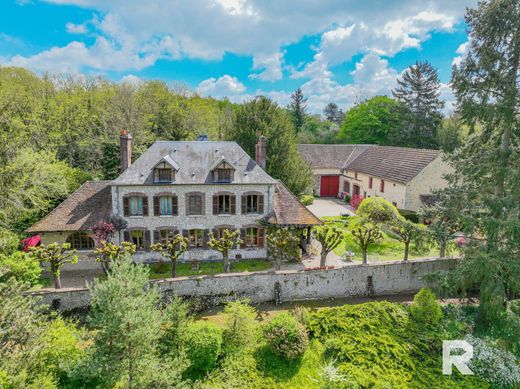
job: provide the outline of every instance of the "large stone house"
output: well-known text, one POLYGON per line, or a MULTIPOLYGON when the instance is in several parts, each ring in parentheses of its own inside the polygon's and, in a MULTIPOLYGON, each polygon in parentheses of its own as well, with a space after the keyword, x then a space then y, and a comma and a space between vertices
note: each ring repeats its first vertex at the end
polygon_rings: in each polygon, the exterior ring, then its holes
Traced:
POLYGON ((418 211, 426 200, 430 197, 433 190, 444 188, 447 184, 444 175, 450 172, 450 167, 443 159, 442 153, 437 150, 371 145, 344 145, 300 144, 298 149, 302 157, 311 166, 315 179, 314 194, 323 197, 341 197, 347 194, 351 196, 356 194, 362 197, 380 196, 391 202, 398 208, 403 210, 418 211))
POLYGON ((266 161, 266 142, 262 137, 257 144, 255 162, 236 142, 218 141, 157 141, 135 161, 131 164, 131 136, 123 132, 121 136, 121 175, 113 181, 88 181, 48 215, 28 229, 28 232, 41 234, 42 243, 68 242, 84 255, 91 256, 95 244, 91 230, 94 225, 101 220, 108 220, 113 213, 124 219, 128 226, 114 238, 116 243, 123 241, 133 242, 139 248, 134 259, 151 260, 157 254, 147 252, 152 243, 166 242, 179 232, 189 239, 189 249, 184 255, 183 260, 207 260, 220 258, 219 253, 208 248, 208 235, 211 230, 217 236, 225 229, 239 229, 243 243, 231 252, 231 258, 267 258, 265 227, 270 225, 297 228, 301 230, 309 243, 311 227, 322 223, 281 183, 269 176, 264 170, 266 161))

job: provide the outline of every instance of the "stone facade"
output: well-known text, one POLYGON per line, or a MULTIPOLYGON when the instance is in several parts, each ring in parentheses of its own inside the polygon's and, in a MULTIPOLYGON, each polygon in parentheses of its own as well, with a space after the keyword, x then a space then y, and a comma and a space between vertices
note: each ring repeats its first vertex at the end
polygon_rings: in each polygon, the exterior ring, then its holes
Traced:
MULTIPOLYGON (((197 298, 205 301, 205 306, 218 304, 233 299, 247 297, 254 303, 274 301, 276 297, 283 301, 292 301, 331 298, 341 298, 357 296, 374 296, 416 292, 423 287, 428 286, 423 275, 439 271, 448 271, 454 268, 457 260, 447 259, 437 259, 433 260, 416 260, 408 262, 395 262, 364 265, 353 265, 338 269, 309 271, 289 271, 221 274, 213 276, 185 277, 153 281, 163 296, 175 294, 191 298, 197 298)), ((41 298, 43 303, 64 311, 88 307, 90 297, 88 289, 79 288, 77 289, 44 290, 31 293, 41 298)))
POLYGON ((420 209, 422 205, 420 195, 429 194, 436 190, 446 187, 447 183, 443 176, 452 172, 452 168, 439 156, 421 171, 412 181, 407 184, 405 197, 406 201, 404 209, 407 209, 416 211, 420 209))
MULTIPOLYGON (((246 226, 256 226, 258 221, 274 210, 274 185, 262 184, 208 184, 204 185, 161 185, 139 186, 112 186, 112 207, 115 213, 124 218, 128 224, 128 229, 142 228, 150 231, 153 244, 153 231, 160 228, 171 228, 179 230, 199 229, 206 230, 212 230, 221 226, 234 229, 240 229, 246 226), (136 192, 144 194, 149 199, 149 216, 134 216, 124 217, 122 206, 124 196, 136 192), (154 216, 152 203, 154 195, 165 192, 176 195, 178 199, 178 216, 154 216), (222 192, 232 192, 236 197, 236 214, 213 215, 212 203, 213 195, 222 192), (258 192, 264 196, 264 210, 262 214, 241 214, 241 195, 250 192, 258 192), (204 192, 204 215, 187 215, 186 208, 186 195, 192 192, 204 192)), ((208 249, 191 249, 183 254, 182 260, 218 260, 222 257, 217 251, 208 249)), ((234 258, 238 255, 244 258, 267 258, 267 250, 265 246, 261 248, 237 248, 230 253, 230 257, 234 258)), ((138 252, 135 256, 136 260, 148 262, 155 259, 159 260, 160 256, 156 253, 138 252)), ((123 240, 122 232, 116 239, 117 244, 123 240)))

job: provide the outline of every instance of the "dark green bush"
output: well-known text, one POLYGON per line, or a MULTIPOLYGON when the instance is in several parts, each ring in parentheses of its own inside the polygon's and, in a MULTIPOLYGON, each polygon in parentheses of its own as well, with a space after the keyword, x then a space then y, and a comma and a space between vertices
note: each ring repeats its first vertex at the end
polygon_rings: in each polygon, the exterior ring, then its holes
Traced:
POLYGON ((410 314, 413 320, 422 324, 433 325, 438 324, 442 317, 442 310, 432 290, 423 287, 415 296, 413 302, 410 306, 410 314))
POLYGON ((200 322, 196 322, 187 326, 183 338, 183 342, 186 352, 191 364, 190 369, 200 373, 204 373, 210 370, 214 367, 221 352, 222 342, 222 330, 218 327, 210 323, 200 322))
POLYGON ((417 212, 406 210, 400 210, 402 209, 398 210, 401 216, 402 216, 406 219, 414 223, 419 223, 419 217, 417 213, 417 212))
POLYGON ((349 204, 351 199, 351 196, 347 194, 345 194, 344 199, 345 203, 349 204))
POLYGON ((264 336, 272 351, 280 355, 288 360, 296 359, 304 353, 308 343, 308 337, 305 329, 303 325, 297 321, 295 317, 288 313, 284 312, 276 316, 267 323, 264 328, 264 336))

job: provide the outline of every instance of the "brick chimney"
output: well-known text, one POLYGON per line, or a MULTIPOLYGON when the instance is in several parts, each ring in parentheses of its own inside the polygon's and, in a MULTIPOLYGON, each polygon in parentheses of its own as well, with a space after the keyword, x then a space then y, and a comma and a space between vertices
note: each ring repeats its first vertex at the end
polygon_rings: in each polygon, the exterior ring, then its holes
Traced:
POLYGON ((120 151, 121 173, 122 173, 131 165, 132 161, 132 136, 123 129, 120 136, 120 151))
POLYGON ((265 170, 266 168, 266 139, 264 136, 260 136, 256 144, 255 153, 255 159, 257 164, 265 170))

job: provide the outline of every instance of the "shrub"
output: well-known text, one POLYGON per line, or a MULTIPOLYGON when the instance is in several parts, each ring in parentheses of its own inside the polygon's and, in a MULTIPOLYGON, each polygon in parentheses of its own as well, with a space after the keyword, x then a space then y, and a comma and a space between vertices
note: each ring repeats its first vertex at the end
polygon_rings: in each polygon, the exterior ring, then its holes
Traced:
POLYGON ((469 367, 474 373, 493 385, 493 387, 502 388, 510 388, 517 387, 516 385, 520 384, 520 371, 519 362, 513 354, 497 347, 489 341, 477 338, 470 335, 466 335, 465 340, 472 345, 474 354, 469 363, 469 367))
POLYGON ((406 210, 398 210, 399 214, 406 219, 414 223, 419 223, 419 216, 417 213, 417 212, 406 210))
POLYGON ((159 347, 163 355, 168 354, 176 355, 181 347, 181 343, 182 335, 190 319, 189 303, 185 301, 179 296, 174 296, 169 303, 163 313, 163 322, 161 326, 161 335, 159 343, 159 347))
POLYGON ((413 320, 420 323, 434 325, 438 323, 442 317, 442 310, 438 302, 437 302, 435 294, 429 289, 423 287, 415 296, 413 302, 410 306, 410 314, 413 320))
POLYGON ((295 317, 288 313, 284 312, 276 316, 267 323, 264 328, 264 336, 272 351, 280 355, 288 360, 296 359, 304 353, 308 343, 308 337, 303 325, 298 322, 295 317))
POLYGON ((226 318, 226 326, 224 330, 224 345, 226 349, 226 352, 235 351, 243 351, 252 349, 256 346, 258 337, 258 324, 256 320, 256 310, 248 304, 249 300, 237 300, 239 301, 229 302, 224 309, 224 313, 226 318))
POLYGON ((344 199, 345 203, 350 204, 351 196, 349 194, 345 194, 344 199))
POLYGON ((210 370, 214 367, 221 352, 222 342, 222 330, 218 327, 210 323, 201 322, 197 322, 191 324, 187 327, 183 336, 183 343, 185 347, 187 355, 191 363, 191 367, 190 368, 198 373, 204 373, 210 370))
POLYGON ((300 198, 301 203, 306 206, 313 204, 314 200, 314 196, 310 195, 301 195, 300 198))
POLYGON ((0 277, 0 281, 4 278, 12 277, 21 282, 30 284, 32 286, 38 284, 42 270, 42 269, 38 261, 31 256, 21 251, 17 251, 8 256, 0 254, 0 269, 7 269, 7 271, 3 277, 0 277))

